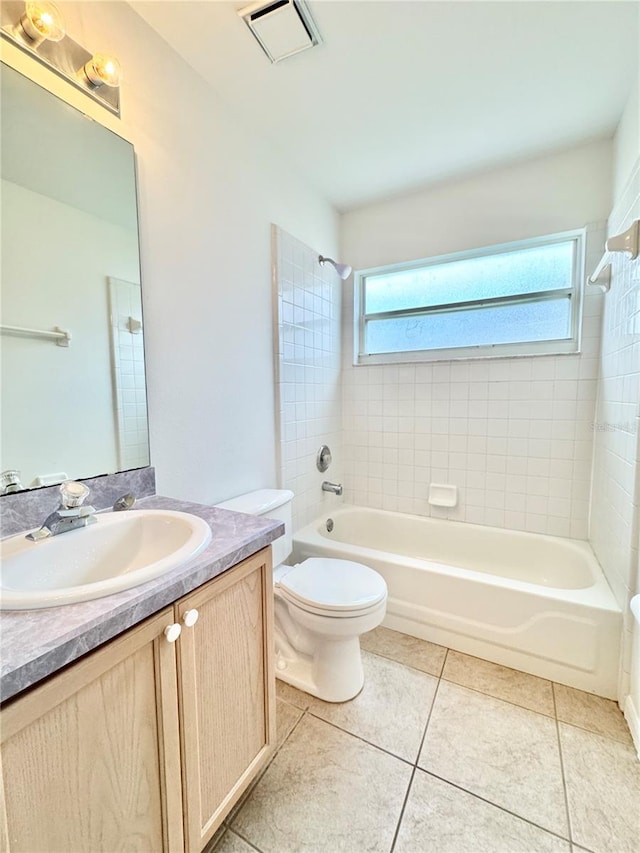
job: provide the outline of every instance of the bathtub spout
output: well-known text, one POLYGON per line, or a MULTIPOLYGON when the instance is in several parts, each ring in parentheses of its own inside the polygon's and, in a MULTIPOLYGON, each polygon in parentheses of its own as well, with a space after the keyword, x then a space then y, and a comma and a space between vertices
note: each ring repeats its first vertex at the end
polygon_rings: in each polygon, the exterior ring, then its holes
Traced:
POLYGON ((322 490, 326 492, 330 492, 338 496, 341 496, 343 492, 343 488, 342 484, 336 484, 326 481, 322 482, 322 490))

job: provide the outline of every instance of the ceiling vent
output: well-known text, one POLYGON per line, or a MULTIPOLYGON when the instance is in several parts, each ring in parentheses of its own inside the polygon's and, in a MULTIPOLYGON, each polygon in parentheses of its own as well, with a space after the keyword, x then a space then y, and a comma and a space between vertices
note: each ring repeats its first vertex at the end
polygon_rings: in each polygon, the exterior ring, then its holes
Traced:
POLYGON ((245 22, 272 63, 275 63, 322 43, 319 32, 306 4, 303 0, 272 0, 272 2, 258 2, 239 10, 238 14, 245 22))

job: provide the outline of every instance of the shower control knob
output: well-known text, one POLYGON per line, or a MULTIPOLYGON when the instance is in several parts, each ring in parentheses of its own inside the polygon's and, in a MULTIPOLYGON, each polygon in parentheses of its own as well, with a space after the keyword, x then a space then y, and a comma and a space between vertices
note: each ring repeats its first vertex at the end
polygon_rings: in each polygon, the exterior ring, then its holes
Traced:
POLYGON ((332 461, 332 456, 330 448, 326 445, 322 445, 317 452, 316 461, 317 470, 323 473, 327 471, 332 461))
POLYGON ((186 627, 193 627, 198 620, 199 616, 199 613, 197 609, 190 609, 183 614, 183 622, 186 627))
POLYGON ((174 623, 166 627, 164 631, 164 635, 169 643, 173 643, 177 640, 181 633, 182 629, 178 623, 174 623))

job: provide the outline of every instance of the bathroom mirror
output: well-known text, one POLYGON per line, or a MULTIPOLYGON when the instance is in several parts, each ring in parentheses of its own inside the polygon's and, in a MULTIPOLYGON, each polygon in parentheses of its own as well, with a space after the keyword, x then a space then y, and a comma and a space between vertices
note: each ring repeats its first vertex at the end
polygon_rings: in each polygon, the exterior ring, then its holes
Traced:
POLYGON ((3 63, 1 81, 2 158, 1 167, 2 302, 0 343, 1 373, 0 493, 53 484, 67 478, 75 479, 147 466, 149 457, 134 150, 132 145, 3 63))

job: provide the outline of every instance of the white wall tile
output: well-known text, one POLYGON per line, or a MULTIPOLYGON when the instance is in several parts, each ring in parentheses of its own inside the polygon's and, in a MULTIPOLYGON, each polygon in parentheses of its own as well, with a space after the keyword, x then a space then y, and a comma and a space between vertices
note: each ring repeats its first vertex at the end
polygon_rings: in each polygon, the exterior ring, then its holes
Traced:
MULTIPOLYGON (((429 482, 446 482, 459 486, 459 506, 438 515, 442 517, 586 539, 590 483, 588 462, 585 475, 576 481, 574 466, 591 457, 593 434, 591 428, 595 415, 596 384, 591 367, 582 378, 581 363, 590 356, 581 355, 502 359, 491 361, 441 362, 429 365, 344 366, 343 413, 345 462, 357 459, 363 480, 358 482, 358 499, 366 505, 380 505, 380 480, 371 493, 368 489, 376 474, 382 473, 382 495, 399 496, 398 483, 402 481, 402 496, 408 496, 412 486, 412 511, 424 515, 436 514, 426 501, 429 482), (413 437, 413 463, 407 461, 401 476, 399 457, 390 453, 362 455, 361 446, 372 447, 371 430, 383 429, 385 447, 397 447, 401 435, 413 437), (371 402, 373 388, 376 400, 364 414, 358 404, 365 391, 371 402)), ((585 316, 591 320, 586 331, 590 334, 599 328, 602 306, 601 294, 592 291, 585 295, 585 316)), ((353 484, 345 480, 345 500, 355 501, 353 484)))
MULTIPOLYGON (((640 263, 621 254, 613 256, 611 287, 604 300, 604 309, 597 409, 593 424, 594 442, 593 475, 589 536, 597 556, 618 601, 626 616, 630 597, 636 592, 637 552, 640 494, 639 476, 640 435, 640 263)), ((609 233, 614 234, 626 230, 633 220, 640 217, 640 161, 638 161, 626 192, 610 218, 609 233)), ((621 700, 628 693, 630 632, 627 632, 622 660, 620 687, 621 700)))
MULTIPOLYGON (((280 228, 274 227, 273 239, 275 299, 278 331, 274 335, 276 374, 277 440, 280 454, 279 477, 280 486, 294 491, 293 514, 294 529, 304 525, 336 503, 336 496, 321 491, 321 483, 325 478, 338 483, 343 477, 344 465, 342 445, 341 332, 340 280, 331 267, 318 265, 318 251, 308 247, 280 228), (323 444, 329 444, 334 460, 327 474, 320 474, 315 465, 317 450, 323 444)), ((360 412, 360 407, 366 404, 367 388, 353 386, 353 408, 349 415, 352 427, 367 411, 360 412)))

